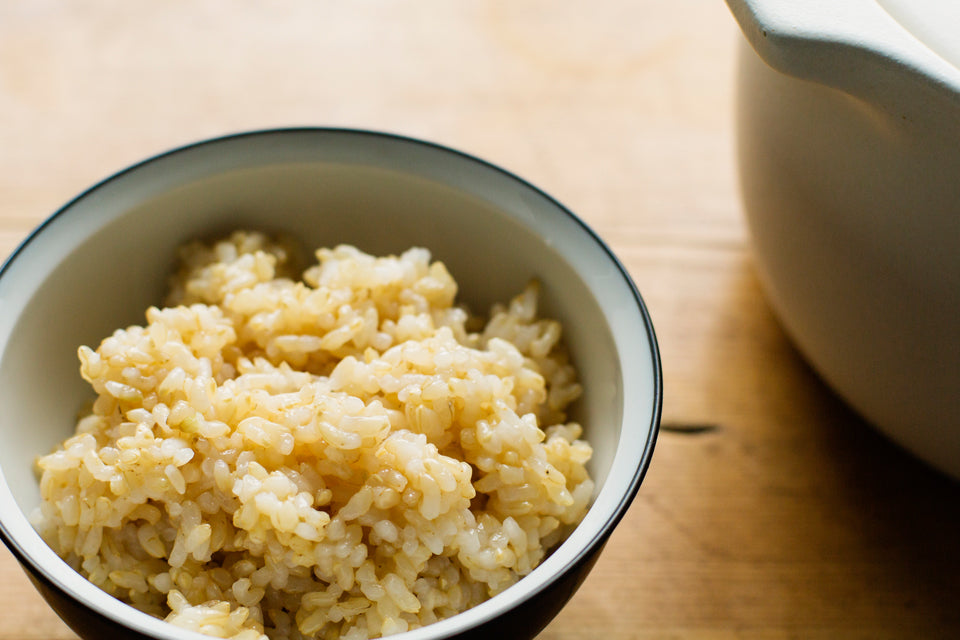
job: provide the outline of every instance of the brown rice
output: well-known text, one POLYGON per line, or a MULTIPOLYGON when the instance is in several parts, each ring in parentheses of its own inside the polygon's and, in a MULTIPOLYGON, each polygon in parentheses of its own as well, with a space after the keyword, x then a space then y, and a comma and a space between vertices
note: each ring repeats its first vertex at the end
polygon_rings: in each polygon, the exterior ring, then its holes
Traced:
POLYGON ((70 565, 108 593, 170 623, 213 636, 241 638, 369 638, 424 626, 480 603, 529 573, 585 513, 594 489, 584 465, 592 453, 577 424, 566 422, 565 410, 580 390, 560 339, 560 324, 536 316, 537 288, 531 285, 507 305, 494 307, 484 324, 453 303, 458 289, 447 269, 424 249, 410 249, 398 257, 372 257, 348 245, 316 251, 317 262, 295 280, 291 248, 257 233, 238 231, 225 240, 185 246, 166 307, 147 309, 146 324, 116 331, 95 349, 80 347, 81 372, 98 396, 70 439, 38 461, 43 502, 33 521, 46 540, 70 565))

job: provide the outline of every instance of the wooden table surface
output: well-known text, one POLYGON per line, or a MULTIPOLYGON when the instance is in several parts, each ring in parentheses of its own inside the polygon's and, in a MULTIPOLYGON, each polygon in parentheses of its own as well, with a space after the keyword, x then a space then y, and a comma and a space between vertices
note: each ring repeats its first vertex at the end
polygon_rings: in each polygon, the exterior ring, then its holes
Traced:
MULTIPOLYGON (((733 119, 737 29, 722 0, 599 0, 590 4, 565 0, 377 0, 349 3, 329 0, 116 2, 27 0, 0 3, 0 254, 7 255, 33 227, 78 191, 121 167, 175 145, 239 130, 287 125, 335 125, 387 130, 452 145, 500 164, 547 190, 587 220, 625 262, 649 306, 658 333, 664 373, 663 431, 642 490, 586 583, 541 638, 547 640, 686 638, 960 638, 960 484, 942 478, 889 443, 833 397, 787 342, 759 288, 737 191, 733 119)), ((32 589, 9 553, 0 551, 0 640, 73 638, 32 589)))

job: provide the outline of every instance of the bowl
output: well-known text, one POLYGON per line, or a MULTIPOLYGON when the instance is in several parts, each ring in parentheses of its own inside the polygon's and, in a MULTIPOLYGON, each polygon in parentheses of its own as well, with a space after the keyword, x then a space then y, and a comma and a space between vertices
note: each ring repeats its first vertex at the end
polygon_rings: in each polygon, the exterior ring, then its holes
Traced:
POLYGON ((138 611, 99 590, 60 559, 30 526, 27 516, 40 502, 33 461, 72 433, 78 410, 91 393, 78 374, 77 346, 97 344, 116 328, 142 323, 145 308, 160 301, 177 247, 190 239, 244 227, 291 234, 310 247, 348 243, 374 254, 398 253, 412 246, 424 246, 446 265, 460 286, 460 298, 476 310, 510 298, 534 277, 541 281, 542 313, 562 320, 570 352, 585 390, 574 411, 595 451, 589 469, 597 484, 593 502, 582 522, 538 567, 512 587, 468 611, 398 637, 411 640, 501 636, 532 639, 574 594, 634 497, 650 462, 658 428, 661 403, 660 362, 652 324, 640 294, 612 252, 586 224, 550 197, 512 174, 469 155, 422 141, 369 131, 306 128, 251 132, 205 141, 164 153, 115 174, 86 191, 50 217, 21 244, 0 270, 0 431, 5 446, 0 450, 0 535, 48 603, 81 637, 202 638, 138 611))

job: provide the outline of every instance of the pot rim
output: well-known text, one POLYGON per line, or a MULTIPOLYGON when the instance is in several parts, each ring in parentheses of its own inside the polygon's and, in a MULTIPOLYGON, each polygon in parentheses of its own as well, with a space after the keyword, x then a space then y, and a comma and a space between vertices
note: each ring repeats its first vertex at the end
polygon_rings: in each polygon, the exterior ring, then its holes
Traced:
POLYGON ((918 102, 917 91, 921 92, 919 102, 934 99, 944 100, 952 107, 960 109, 960 70, 919 39, 876 0, 811 0, 801 3, 790 0, 725 0, 744 35, 754 50, 768 65, 785 74, 838 89, 874 105, 896 111, 903 111, 918 102))

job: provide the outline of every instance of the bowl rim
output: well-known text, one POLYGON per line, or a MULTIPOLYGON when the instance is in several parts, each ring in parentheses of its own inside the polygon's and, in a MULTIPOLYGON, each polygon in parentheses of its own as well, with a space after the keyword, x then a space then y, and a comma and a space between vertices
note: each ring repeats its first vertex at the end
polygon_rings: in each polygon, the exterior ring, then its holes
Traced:
MULTIPOLYGON (((629 290, 642 322, 646 340, 649 344, 652 390, 649 423, 636 422, 646 439, 632 476, 595 535, 573 553, 561 568, 523 593, 521 597, 496 609, 488 608, 487 614, 464 625, 454 624, 465 612, 418 629, 400 634, 396 638, 427 638, 442 637, 428 631, 437 628, 455 635, 487 622, 533 599, 562 577, 572 572, 600 550, 633 501, 649 468, 659 431, 662 408, 662 364, 652 320, 644 300, 628 271, 604 240, 581 218, 546 192, 509 170, 472 154, 438 143, 406 135, 363 128, 324 126, 293 126, 255 129, 224 134, 179 145, 146 157, 100 179, 66 202, 28 233, 0 265, 0 279, 4 276, 17 258, 56 220, 69 213, 77 203, 126 176, 167 158, 226 143, 261 137, 311 135, 341 135, 376 139, 419 146, 441 154, 449 154, 492 171, 507 181, 529 190, 571 220, 601 249, 629 290)), ((6 520, 12 516, 3 509, 0 513, 0 539, 32 577, 45 583, 78 604, 117 624, 151 637, 199 640, 208 636, 167 625, 172 633, 161 633, 141 619, 131 621, 125 610, 157 622, 163 622, 117 600, 118 607, 103 608, 60 580, 57 572, 34 559, 9 529, 6 520)), ((27 521, 26 515, 16 504, 12 517, 20 516, 27 521)), ((69 569, 65 562, 61 568, 69 569)))

